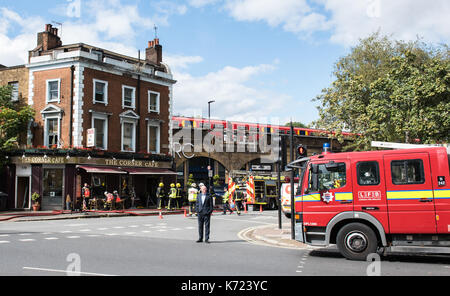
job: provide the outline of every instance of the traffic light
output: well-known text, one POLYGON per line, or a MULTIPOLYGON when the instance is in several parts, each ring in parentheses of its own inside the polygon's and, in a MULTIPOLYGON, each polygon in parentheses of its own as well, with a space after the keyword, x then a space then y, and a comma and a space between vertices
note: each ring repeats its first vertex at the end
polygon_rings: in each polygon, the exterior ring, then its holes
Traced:
POLYGON ((302 158, 307 157, 307 148, 302 145, 301 143, 299 146, 298 144, 296 151, 297 149, 297 159, 301 159, 302 158))

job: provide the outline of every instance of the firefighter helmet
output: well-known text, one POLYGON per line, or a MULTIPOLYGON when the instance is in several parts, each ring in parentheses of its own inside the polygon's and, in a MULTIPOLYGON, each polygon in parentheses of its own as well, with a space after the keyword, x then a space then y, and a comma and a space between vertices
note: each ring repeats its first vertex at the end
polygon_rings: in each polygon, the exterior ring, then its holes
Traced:
POLYGON ((175 186, 174 182, 173 184, 172 182, 170 185, 171 188, 174 188, 175 186))
POLYGON ((176 185, 177 188, 180 188, 181 186, 180 182, 179 184, 178 182, 176 185))
POLYGON ((164 187, 164 185, 165 184, 161 183, 160 182, 159 187, 164 187))
POLYGON ((197 187, 196 183, 192 183, 191 186, 192 187, 194 188, 197 187))

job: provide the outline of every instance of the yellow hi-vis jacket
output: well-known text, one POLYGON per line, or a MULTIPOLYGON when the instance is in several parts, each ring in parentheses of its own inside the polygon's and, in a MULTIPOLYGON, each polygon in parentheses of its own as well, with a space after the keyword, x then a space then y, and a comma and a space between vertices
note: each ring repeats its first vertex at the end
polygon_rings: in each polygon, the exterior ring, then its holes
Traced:
POLYGON ((177 196, 177 190, 175 188, 171 188, 170 191, 169 198, 176 198, 177 196))
POLYGON ((188 191, 188 201, 191 202, 196 202, 198 193, 198 190, 197 189, 192 187, 188 191))
POLYGON ((223 204, 228 203, 230 194, 229 191, 226 191, 223 196, 222 199, 223 197, 223 203, 225 203, 223 204))

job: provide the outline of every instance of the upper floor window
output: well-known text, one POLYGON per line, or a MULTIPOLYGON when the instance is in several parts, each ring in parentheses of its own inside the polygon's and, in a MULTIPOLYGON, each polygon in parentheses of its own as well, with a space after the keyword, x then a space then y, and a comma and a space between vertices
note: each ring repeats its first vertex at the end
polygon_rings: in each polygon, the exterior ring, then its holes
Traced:
POLYGON ((125 108, 135 108, 135 96, 136 88, 123 85, 122 88, 122 107, 125 108))
POLYGON ((93 81, 94 89, 93 87, 94 97, 94 103, 101 103, 107 105, 108 103, 108 82, 95 79, 93 81))
POLYGON ((101 114, 93 113, 92 118, 92 127, 95 128, 95 146, 96 148, 106 150, 108 146, 108 116, 104 114, 101 114))
POLYGON ((149 153, 160 153, 160 125, 156 123, 148 123, 147 128, 147 132, 148 144, 147 142, 148 149, 147 149, 149 153))
POLYGON ((9 82, 8 85, 12 87, 11 94, 11 101, 15 102, 19 101, 19 82, 15 81, 16 82, 9 82))
POLYGON ((50 80, 47 80, 46 83, 46 99, 47 103, 50 102, 60 102, 60 79, 54 79, 50 80))
POLYGON ((53 148, 59 146, 59 118, 55 117, 50 117, 52 118, 46 118, 45 125, 45 135, 44 144, 46 147, 53 148))
POLYGON ((155 112, 159 113, 160 111, 160 93, 151 91, 148 91, 148 111, 151 112, 155 112))

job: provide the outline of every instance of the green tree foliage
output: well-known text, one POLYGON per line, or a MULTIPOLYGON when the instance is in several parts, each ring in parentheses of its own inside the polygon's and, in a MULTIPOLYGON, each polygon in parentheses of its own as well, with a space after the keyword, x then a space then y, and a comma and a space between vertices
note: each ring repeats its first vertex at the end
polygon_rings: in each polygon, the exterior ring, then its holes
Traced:
POLYGON ((32 108, 28 106, 19 107, 17 103, 11 102, 11 92, 12 90, 10 86, 0 87, 0 167, 5 161, 5 156, 6 152, 18 147, 18 135, 27 129, 28 122, 34 117, 34 112, 32 108))
POLYGON ((361 41, 347 56, 343 57, 336 63, 334 73, 335 81, 314 100, 320 102, 319 109, 320 119, 314 123, 315 127, 336 131, 337 138, 342 141, 341 132, 345 131, 357 134, 354 142, 346 148, 361 150, 370 149, 370 141, 381 141, 415 143, 419 141, 425 143, 448 142, 450 137, 450 53, 449 48, 445 45, 434 47, 419 41, 413 42, 394 41, 377 33, 361 41))
MULTIPOLYGON (((293 127, 298 128, 307 128, 309 127, 301 122, 292 122, 293 127)), ((285 124, 285 126, 290 127, 290 124, 292 123, 289 122, 285 124)))

